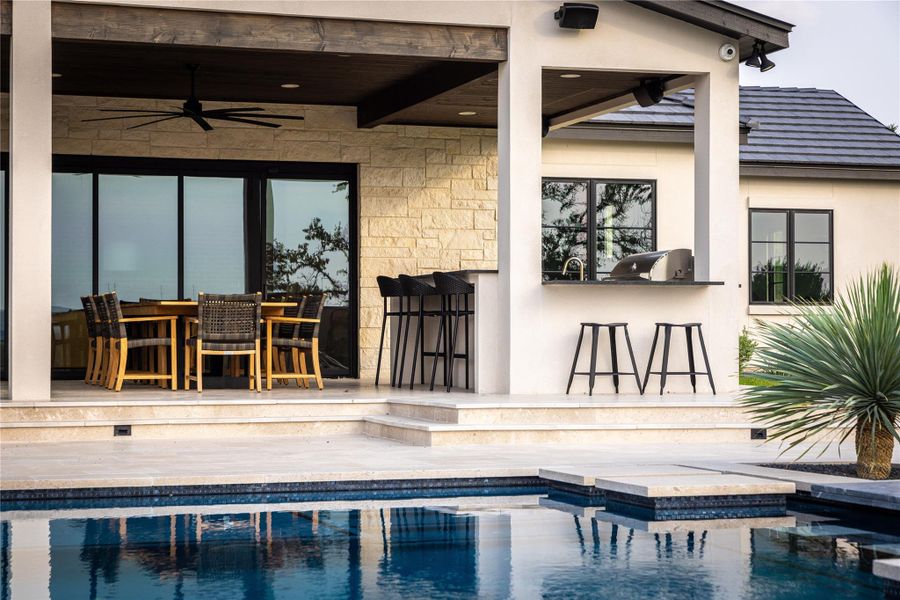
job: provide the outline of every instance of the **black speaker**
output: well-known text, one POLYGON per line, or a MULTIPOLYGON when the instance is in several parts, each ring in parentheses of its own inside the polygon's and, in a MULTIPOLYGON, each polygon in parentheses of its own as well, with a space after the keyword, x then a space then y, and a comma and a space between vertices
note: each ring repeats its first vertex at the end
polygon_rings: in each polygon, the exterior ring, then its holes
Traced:
POLYGON ((558 21, 561 28, 578 29, 591 29, 595 28, 598 16, 599 10, 597 5, 586 3, 564 3, 553 16, 558 21))

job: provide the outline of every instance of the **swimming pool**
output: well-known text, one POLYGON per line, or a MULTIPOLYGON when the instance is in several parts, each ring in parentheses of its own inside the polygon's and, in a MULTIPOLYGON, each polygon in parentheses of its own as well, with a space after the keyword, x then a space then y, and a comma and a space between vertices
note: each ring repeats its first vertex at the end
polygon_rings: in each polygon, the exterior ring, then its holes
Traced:
POLYGON ((216 498, 199 499, 196 504, 59 508, 21 503, 2 513, 2 600, 135 599, 236 599, 439 598, 443 599, 496 598, 766 598, 883 598, 883 583, 871 574, 871 559, 900 550, 900 531, 885 531, 885 521, 867 522, 836 510, 793 504, 785 517, 719 521, 644 522, 609 512, 542 489, 507 495, 472 495, 436 498, 302 500, 214 504, 216 498))

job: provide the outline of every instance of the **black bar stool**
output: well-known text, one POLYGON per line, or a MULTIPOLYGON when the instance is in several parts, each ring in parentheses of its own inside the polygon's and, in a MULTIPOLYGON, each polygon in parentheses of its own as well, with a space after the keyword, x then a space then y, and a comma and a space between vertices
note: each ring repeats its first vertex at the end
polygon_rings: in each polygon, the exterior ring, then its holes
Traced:
POLYGON ((587 375, 589 379, 589 395, 592 395, 596 375, 606 376, 611 375, 617 394, 619 390, 619 375, 633 375, 641 394, 643 394, 643 387, 640 380, 626 323, 581 323, 581 327, 567 387, 566 394, 569 393, 575 375, 587 375), (608 372, 596 372, 596 364, 599 332, 600 328, 607 328, 609 335, 612 370, 608 372), (619 372, 616 340, 616 331, 619 328, 623 329, 633 372, 619 372), (576 372, 576 369, 584 334, 586 328, 591 328, 591 356, 589 370, 584 372, 576 372))
POLYGON ((375 386, 379 385, 385 332, 389 318, 398 317, 396 344, 394 350, 394 359, 391 363, 391 384, 394 385, 397 371, 400 345, 399 341, 402 330, 405 312, 403 306, 403 290, 399 279, 379 275, 376 279, 380 294, 383 300, 383 310, 380 340, 376 371, 375 386), (392 299, 398 299, 398 309, 394 310, 389 306, 392 299))
POLYGON ((425 310, 425 298, 431 296, 438 296, 439 292, 435 287, 416 278, 401 274, 398 278, 401 285, 403 295, 407 301, 405 330, 403 336, 403 346, 396 386, 400 387, 403 383, 403 378, 410 325, 411 320, 416 317, 416 334, 413 349, 413 360, 410 375, 410 390, 414 387, 417 362, 420 368, 420 383, 424 384, 424 361, 426 356, 435 354, 424 350, 424 326, 425 318, 432 317, 443 318, 444 310, 425 310), (413 298, 417 299, 417 306, 413 307, 413 298))
POLYGON ((438 357, 444 360, 444 383, 449 393, 453 383, 455 361, 459 359, 465 360, 465 389, 470 388, 469 340, 469 317, 474 315, 474 310, 469 309, 469 295, 474 293, 475 289, 473 284, 457 276, 447 273, 433 272, 435 286, 442 297, 442 307, 443 317, 440 323, 435 348, 430 387, 433 392, 435 381, 438 357), (459 335, 459 321, 463 321, 464 350, 460 354, 456 351, 459 335), (440 353, 442 338, 444 342, 444 350, 440 353))
POLYGON ((667 377, 671 375, 689 375, 694 393, 696 393, 696 375, 707 375, 712 392, 715 396, 715 387, 702 332, 701 323, 657 323, 652 344, 643 386, 645 390, 651 374, 660 375, 660 396, 664 391, 667 377), (668 362, 672 328, 684 328, 686 340, 689 370, 684 372, 668 371, 668 362), (696 328, 706 369, 706 372, 697 372, 695 367, 692 332, 696 328), (663 330, 664 338, 661 371, 651 371, 654 356, 661 328, 663 330))

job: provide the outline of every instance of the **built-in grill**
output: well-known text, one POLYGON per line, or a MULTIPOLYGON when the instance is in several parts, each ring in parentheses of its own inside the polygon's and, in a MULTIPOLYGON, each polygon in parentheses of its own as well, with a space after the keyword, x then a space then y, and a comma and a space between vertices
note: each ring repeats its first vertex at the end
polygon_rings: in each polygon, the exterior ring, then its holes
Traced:
POLYGON ((693 257, 690 249, 672 249, 641 253, 630 255, 619 261, 604 281, 631 280, 664 281, 673 280, 694 281, 693 257))

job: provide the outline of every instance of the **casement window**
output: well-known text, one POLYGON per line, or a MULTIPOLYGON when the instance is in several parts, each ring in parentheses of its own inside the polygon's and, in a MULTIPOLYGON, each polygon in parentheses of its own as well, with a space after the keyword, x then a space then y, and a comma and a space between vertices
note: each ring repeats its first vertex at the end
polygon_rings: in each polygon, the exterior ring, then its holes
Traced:
POLYGON ((750 274, 750 302, 756 304, 775 304, 793 301, 831 303, 833 290, 833 213, 827 210, 750 209, 750 274))
POLYGON ((571 264, 568 273, 563 276, 562 269, 567 258, 576 257, 585 262, 585 279, 598 279, 606 276, 620 259, 631 254, 655 250, 656 245, 655 224, 655 182, 600 179, 547 178, 542 181, 542 272, 544 280, 578 279, 578 264, 571 264))

